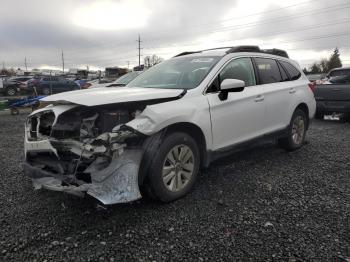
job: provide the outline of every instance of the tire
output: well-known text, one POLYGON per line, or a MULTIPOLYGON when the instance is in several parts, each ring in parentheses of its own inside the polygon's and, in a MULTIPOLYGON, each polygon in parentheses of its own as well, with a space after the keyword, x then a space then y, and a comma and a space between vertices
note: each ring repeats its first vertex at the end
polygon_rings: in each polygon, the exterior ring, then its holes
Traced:
POLYGON ((308 122, 308 120, 304 111, 300 109, 296 109, 294 112, 287 130, 287 136, 282 138, 277 141, 280 146, 288 151, 293 151, 298 149, 302 147, 304 143, 305 139, 308 122))
POLYGON ((341 121, 346 122, 350 122, 350 113, 343 113, 340 118, 341 121))
POLYGON ((10 109, 11 115, 18 115, 19 114, 19 110, 16 108, 12 108, 10 109))
POLYGON ((199 171, 200 157, 198 146, 194 139, 186 133, 174 132, 176 133, 171 133, 165 137, 157 152, 153 157, 153 160, 149 168, 148 177, 149 186, 153 196, 157 199, 163 202, 171 202, 184 196, 192 189, 199 171), (176 152, 179 154, 176 160, 176 152), (181 159, 184 161, 181 163, 181 159))
POLYGON ((16 95, 17 91, 15 87, 8 87, 6 90, 6 94, 9 96, 13 96, 16 95))
POLYGON ((317 119, 323 120, 324 119, 324 115, 326 115, 322 112, 316 112, 315 117, 317 119))
POLYGON ((50 93, 50 88, 44 87, 43 89, 42 87, 41 93, 44 95, 50 95, 51 91, 50 93))

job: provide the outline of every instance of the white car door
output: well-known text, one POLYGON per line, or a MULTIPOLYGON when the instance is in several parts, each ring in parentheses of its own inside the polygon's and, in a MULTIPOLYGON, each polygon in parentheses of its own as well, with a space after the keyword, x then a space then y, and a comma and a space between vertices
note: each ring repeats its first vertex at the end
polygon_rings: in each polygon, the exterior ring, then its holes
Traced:
POLYGON ((228 63, 221 71, 207 91, 206 97, 207 97, 210 109, 213 139, 213 150, 221 149, 235 144, 249 140, 263 134, 262 128, 264 124, 265 110, 265 105, 264 98, 260 86, 256 86, 256 80, 252 62, 250 58, 236 58, 228 63), (242 92, 229 92, 226 100, 221 100, 218 95, 218 85, 225 79, 239 79, 245 81, 246 86, 242 92))
POLYGON ((254 58, 254 59, 265 99, 266 107, 266 114, 264 126, 265 133, 269 133, 283 129, 288 125, 291 117, 292 108, 295 102, 295 94, 296 90, 292 81, 289 81, 289 78, 283 68, 277 64, 276 60, 268 58, 260 58, 254 58))

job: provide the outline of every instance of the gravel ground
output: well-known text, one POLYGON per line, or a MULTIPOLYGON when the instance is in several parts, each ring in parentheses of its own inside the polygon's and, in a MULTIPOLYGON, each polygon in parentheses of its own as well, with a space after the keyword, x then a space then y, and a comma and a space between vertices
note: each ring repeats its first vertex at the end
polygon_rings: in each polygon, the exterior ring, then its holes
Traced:
POLYGON ((170 204, 161 204, 146 200, 124 205, 116 205, 106 209, 89 200, 54 192, 33 190, 29 179, 22 175, 21 166, 23 155, 23 122, 26 114, 12 116, 2 113, 0 117, 0 207, 0 260, 9 261, 200 261, 350 261, 350 124, 337 121, 314 121, 308 134, 308 142, 299 152, 287 153, 272 144, 266 144, 252 150, 236 154, 218 161, 201 174, 193 192, 184 198, 170 204))

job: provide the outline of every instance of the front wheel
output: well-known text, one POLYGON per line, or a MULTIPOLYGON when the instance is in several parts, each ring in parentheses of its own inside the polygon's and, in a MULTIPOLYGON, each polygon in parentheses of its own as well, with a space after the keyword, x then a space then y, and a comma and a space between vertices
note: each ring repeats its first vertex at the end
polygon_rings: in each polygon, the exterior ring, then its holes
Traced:
POLYGON ((50 95, 51 92, 49 91, 51 91, 50 88, 45 87, 43 88, 42 89, 42 94, 45 95, 50 95))
POLYGON ((199 169, 200 156, 198 146, 196 142, 192 137, 185 133, 176 132, 168 135, 163 141, 153 159, 149 172, 149 180, 152 193, 155 197, 163 202, 169 202, 175 200, 184 196, 193 188, 199 169))
POLYGON ((288 128, 287 131, 287 136, 282 138, 278 140, 279 145, 283 148, 289 151, 292 151, 298 149, 303 146, 305 139, 307 127, 307 122, 308 120, 306 116, 305 112, 299 109, 296 109, 293 115, 288 128))

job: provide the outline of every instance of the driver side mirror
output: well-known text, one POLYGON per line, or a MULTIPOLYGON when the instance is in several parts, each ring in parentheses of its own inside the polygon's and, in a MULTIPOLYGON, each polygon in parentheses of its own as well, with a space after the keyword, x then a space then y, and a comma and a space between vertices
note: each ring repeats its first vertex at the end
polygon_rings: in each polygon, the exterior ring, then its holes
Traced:
POLYGON ((239 92, 243 91, 245 86, 245 82, 241 80, 237 79, 227 79, 223 80, 220 86, 220 90, 219 97, 220 100, 226 100, 229 92, 239 92))

